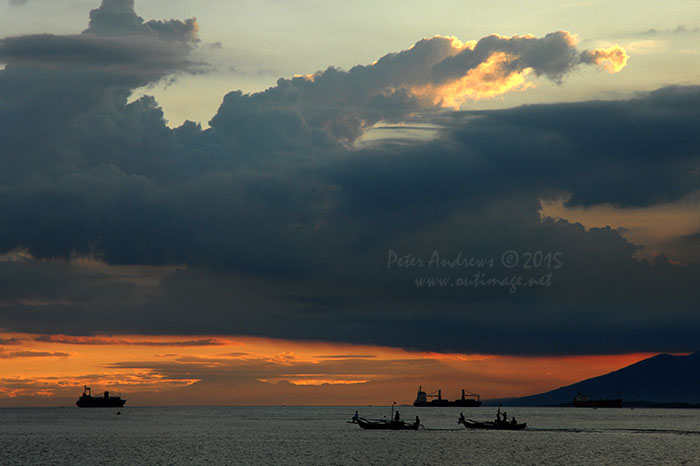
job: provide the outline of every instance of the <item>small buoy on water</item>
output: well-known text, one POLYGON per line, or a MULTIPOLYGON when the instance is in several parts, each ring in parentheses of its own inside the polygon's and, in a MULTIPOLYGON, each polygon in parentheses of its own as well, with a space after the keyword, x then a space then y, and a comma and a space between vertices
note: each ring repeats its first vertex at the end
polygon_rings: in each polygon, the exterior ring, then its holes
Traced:
POLYGON ((119 411, 117 411, 116 415, 121 415, 121 412, 119 411))

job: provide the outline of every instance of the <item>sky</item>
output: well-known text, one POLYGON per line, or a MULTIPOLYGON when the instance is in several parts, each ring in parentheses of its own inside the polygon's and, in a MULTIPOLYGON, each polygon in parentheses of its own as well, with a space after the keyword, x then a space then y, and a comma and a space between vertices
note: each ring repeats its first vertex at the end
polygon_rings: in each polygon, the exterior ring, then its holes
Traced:
POLYGON ((365 2, 81 1, 5 0, 0 5, 0 321, 0 406, 71 405, 84 386, 122 392, 131 404, 348 404, 411 402, 419 385, 457 395, 462 387, 488 398, 530 395, 614 370, 661 352, 696 352, 700 323, 696 287, 700 274, 700 90, 697 73, 700 61, 700 4, 670 1, 661 9, 648 1, 498 2, 365 2))

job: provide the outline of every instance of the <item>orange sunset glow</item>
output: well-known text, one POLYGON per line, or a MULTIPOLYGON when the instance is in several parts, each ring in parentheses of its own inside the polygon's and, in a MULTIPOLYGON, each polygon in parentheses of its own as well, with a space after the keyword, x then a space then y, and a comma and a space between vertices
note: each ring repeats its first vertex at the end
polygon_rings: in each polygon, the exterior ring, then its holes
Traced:
POLYGON ((282 404, 385 404, 390 401, 410 402, 418 385, 442 389, 452 396, 464 387, 486 399, 529 395, 609 372, 651 356, 647 354, 555 357, 535 357, 414 352, 388 347, 294 341, 246 337, 112 335, 85 337, 7 333, 1 335, 0 370, 0 405, 13 405, 17 403, 51 406, 71 404, 85 385, 101 390, 121 392, 131 405, 211 404, 236 405, 264 404, 266 399, 282 404), (202 389, 207 391, 207 398, 198 403, 196 398, 202 389))

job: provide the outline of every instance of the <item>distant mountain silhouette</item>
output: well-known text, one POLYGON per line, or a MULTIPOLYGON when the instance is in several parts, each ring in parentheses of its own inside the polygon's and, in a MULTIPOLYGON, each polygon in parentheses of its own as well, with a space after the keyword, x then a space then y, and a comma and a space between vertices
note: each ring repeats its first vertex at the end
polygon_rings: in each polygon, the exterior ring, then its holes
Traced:
POLYGON ((501 400, 504 405, 525 406, 549 406, 570 403, 579 392, 588 396, 592 399, 606 399, 622 398, 625 403, 632 402, 670 403, 678 402, 700 403, 700 351, 686 356, 675 356, 667 354, 661 354, 641 361, 616 371, 540 394, 515 399, 501 400))

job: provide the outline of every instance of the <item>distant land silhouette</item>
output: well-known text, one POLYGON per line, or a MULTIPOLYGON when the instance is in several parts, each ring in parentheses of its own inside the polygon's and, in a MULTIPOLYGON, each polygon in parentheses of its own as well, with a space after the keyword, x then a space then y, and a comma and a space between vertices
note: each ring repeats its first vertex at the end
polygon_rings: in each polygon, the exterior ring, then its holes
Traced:
POLYGON ((500 402, 506 406, 548 406, 570 404, 579 391, 593 399, 609 399, 622 398, 625 406, 644 406, 693 407, 700 402, 700 351, 686 356, 677 356, 666 354, 661 354, 641 361, 613 372, 540 394, 518 398, 485 401, 484 405, 492 405, 500 402))

